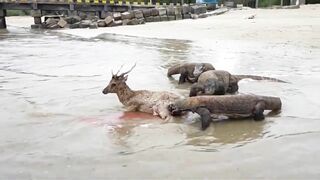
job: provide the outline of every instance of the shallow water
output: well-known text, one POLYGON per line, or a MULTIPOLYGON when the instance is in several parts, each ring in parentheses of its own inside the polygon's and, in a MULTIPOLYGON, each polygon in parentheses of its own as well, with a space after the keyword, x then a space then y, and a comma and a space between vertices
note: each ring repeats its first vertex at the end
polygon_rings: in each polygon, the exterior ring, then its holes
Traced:
POLYGON ((0 179, 50 179, 67 178, 71 179, 128 178, 254 178, 268 177, 273 178, 320 178, 319 154, 320 122, 319 102, 320 78, 320 47, 301 45, 293 42, 271 43, 244 41, 191 41, 156 39, 103 34, 89 39, 47 31, 33 31, 23 28, 9 27, 9 31, 0 31, 0 90, 1 94, 0 153, 0 179), (166 90, 187 96, 189 85, 177 85, 177 80, 169 80, 166 76, 166 69, 177 62, 210 62, 218 69, 225 69, 234 74, 251 74, 269 76, 284 80, 291 83, 280 83, 244 80, 240 82, 240 92, 282 97, 283 107, 281 114, 267 117, 265 121, 257 122, 251 120, 215 122, 205 132, 199 130, 200 125, 196 117, 164 124, 159 118, 147 114, 126 112, 114 94, 103 95, 101 91, 108 83, 111 77, 111 71, 116 71, 123 63, 125 71, 137 62, 136 68, 129 74, 128 84, 133 89, 166 90))

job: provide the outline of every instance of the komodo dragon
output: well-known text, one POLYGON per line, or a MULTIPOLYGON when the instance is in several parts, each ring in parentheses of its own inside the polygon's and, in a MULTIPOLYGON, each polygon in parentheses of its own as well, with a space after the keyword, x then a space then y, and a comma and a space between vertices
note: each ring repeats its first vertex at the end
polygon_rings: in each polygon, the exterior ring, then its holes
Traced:
POLYGON ((172 77, 171 76, 176 74, 180 74, 179 83, 180 84, 181 84, 187 81, 193 83, 201 73, 202 73, 209 70, 214 70, 215 68, 209 63, 182 63, 184 64, 179 64, 169 68, 167 74, 168 77, 172 77))
POLYGON ((210 71, 203 72, 198 78, 197 83, 193 84, 191 87, 189 97, 195 96, 199 93, 206 95, 223 95, 227 93, 233 94, 234 93, 238 91, 238 82, 243 79, 248 78, 256 80, 268 80, 276 82, 286 82, 275 78, 261 76, 251 75, 233 75, 228 72, 229 71, 219 70, 208 70, 210 71))
POLYGON ((181 115, 181 113, 188 111, 194 112, 200 115, 201 119, 201 127, 203 131, 209 126, 212 119, 219 119, 222 117, 229 119, 235 119, 253 117, 254 120, 264 120, 264 110, 268 110, 277 111, 281 109, 281 102, 280 98, 276 97, 263 96, 253 95, 226 95, 224 96, 201 96, 191 97, 180 100, 178 100, 173 103, 168 105, 168 109, 171 115, 176 116, 181 115))

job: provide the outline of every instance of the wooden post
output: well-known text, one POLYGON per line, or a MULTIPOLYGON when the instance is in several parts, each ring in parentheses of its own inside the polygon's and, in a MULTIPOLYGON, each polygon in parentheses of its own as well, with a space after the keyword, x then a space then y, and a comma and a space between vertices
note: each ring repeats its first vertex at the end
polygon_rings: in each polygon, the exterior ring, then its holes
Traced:
POLYGON ((281 0, 281 4, 279 5, 283 6, 283 0, 281 0))
POLYGON ((2 9, 0 11, 0 29, 6 29, 7 28, 6 23, 5 17, 6 15, 6 10, 2 9))
POLYGON ((259 0, 256 0, 255 8, 258 8, 259 2, 259 0))

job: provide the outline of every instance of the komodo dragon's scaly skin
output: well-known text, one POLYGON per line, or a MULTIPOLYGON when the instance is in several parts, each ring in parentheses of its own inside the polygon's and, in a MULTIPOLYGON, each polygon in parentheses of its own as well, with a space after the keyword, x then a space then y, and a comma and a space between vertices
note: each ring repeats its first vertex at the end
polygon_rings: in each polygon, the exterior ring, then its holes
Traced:
POLYGON ((180 100, 175 101, 173 104, 169 104, 168 109, 172 116, 179 115, 186 111, 196 112, 201 116, 202 130, 204 130, 209 126, 212 119, 221 116, 227 117, 229 119, 234 119, 251 117, 255 120, 264 120, 264 110, 268 110, 277 111, 281 109, 281 102, 280 98, 276 97, 263 96, 253 95, 226 95, 224 96, 201 96, 191 97, 180 100))
POLYGON ((167 74, 168 77, 172 77, 171 76, 176 74, 180 74, 179 83, 179 84, 183 83, 187 81, 193 83, 201 73, 202 73, 209 70, 214 70, 215 68, 209 63, 186 63, 182 64, 179 64, 169 68, 167 74))
POLYGON ((195 96, 200 92, 205 95, 223 95, 227 93, 233 94, 234 93, 238 91, 238 82, 243 79, 248 78, 256 80, 268 80, 276 82, 286 82, 275 78, 261 76, 249 75, 233 75, 228 72, 229 71, 219 70, 210 70, 205 72, 204 72, 198 77, 198 81, 191 87, 189 96, 195 96))

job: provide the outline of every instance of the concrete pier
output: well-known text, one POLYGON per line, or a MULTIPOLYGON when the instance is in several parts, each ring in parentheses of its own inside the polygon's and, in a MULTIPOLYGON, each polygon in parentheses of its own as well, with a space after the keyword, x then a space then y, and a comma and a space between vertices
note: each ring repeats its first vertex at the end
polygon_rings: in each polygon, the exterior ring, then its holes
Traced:
POLYGON ((6 14, 6 10, 0 10, 0 29, 5 29, 7 27, 6 24, 6 19, 5 18, 6 14))

